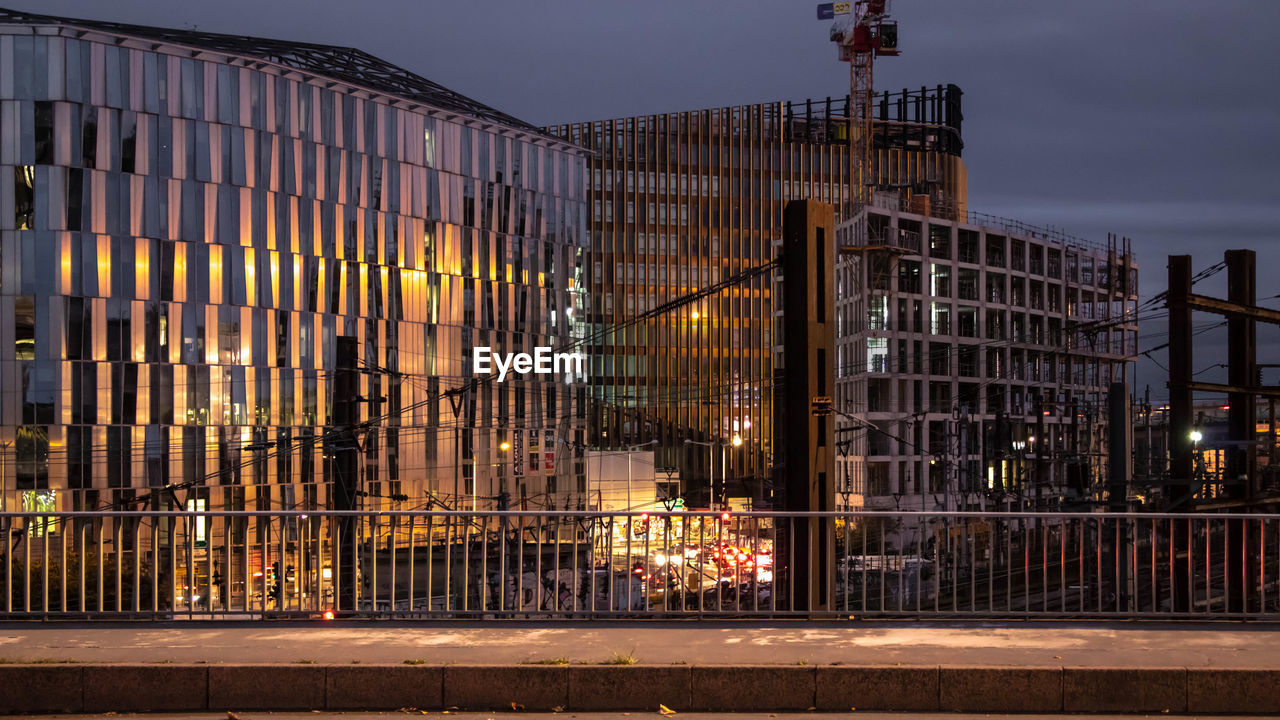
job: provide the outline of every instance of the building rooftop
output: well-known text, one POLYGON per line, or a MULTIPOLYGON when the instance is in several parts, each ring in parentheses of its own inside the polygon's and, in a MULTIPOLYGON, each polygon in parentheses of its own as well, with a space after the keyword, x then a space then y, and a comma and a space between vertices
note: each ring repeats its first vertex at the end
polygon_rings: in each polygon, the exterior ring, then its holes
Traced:
POLYGON ((250 57, 432 106, 441 110, 451 111, 544 136, 538 127, 476 101, 370 54, 355 48, 204 32, 41 15, 0 8, 0 24, 37 25, 63 25, 117 35, 158 41, 205 50, 250 57))

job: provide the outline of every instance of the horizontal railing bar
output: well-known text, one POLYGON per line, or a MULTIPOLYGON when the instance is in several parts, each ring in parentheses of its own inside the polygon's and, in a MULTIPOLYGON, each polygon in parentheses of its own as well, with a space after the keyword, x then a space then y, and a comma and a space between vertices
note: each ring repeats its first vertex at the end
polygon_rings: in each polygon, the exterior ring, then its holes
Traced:
POLYGON ((821 511, 522 511, 451 511, 393 510, 229 511, 225 510, 91 511, 50 511, 0 512, 0 519, 49 518, 159 517, 269 517, 292 518, 327 517, 556 517, 568 519, 624 517, 675 518, 688 517, 717 518, 728 512, 732 517, 755 518, 827 517, 832 518, 856 517, 993 518, 1094 519, 1152 519, 1273 520, 1280 519, 1280 513, 1200 513, 1070 512, 1054 513, 1023 511, 896 511, 874 510, 821 511))

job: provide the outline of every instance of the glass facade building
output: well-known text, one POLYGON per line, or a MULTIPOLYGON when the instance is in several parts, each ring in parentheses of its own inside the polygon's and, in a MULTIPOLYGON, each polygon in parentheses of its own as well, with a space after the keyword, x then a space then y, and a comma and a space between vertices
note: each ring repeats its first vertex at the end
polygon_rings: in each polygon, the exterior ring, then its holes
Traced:
MULTIPOLYGON (((780 348, 776 272, 760 275, 674 311, 632 325, 637 315, 771 262, 782 239, 782 210, 790 199, 812 198, 842 207, 848 195, 847 100, 760 104, 560 125, 547 130, 592 151, 589 192, 592 263, 589 269, 590 322, 600 342, 592 344, 591 444, 614 450, 653 443, 660 477, 680 474, 687 503, 706 507, 710 483, 722 484, 736 506, 769 501, 776 361, 780 348)), ((967 190, 961 139, 961 91, 953 85, 877 95, 874 176, 878 188, 937 213, 964 213, 967 190)))
POLYGON ((501 491, 535 508, 583 501, 584 377, 531 375, 444 396, 472 379, 472 347, 506 353, 565 346, 583 335, 588 261, 587 152, 535 128, 361 52, 345 49, 3 12, 0 25, 0 453, 6 508, 71 510, 127 506, 129 499, 166 486, 182 486, 187 502, 215 509, 324 508, 328 494, 336 338, 358 337, 360 378, 360 462, 364 507, 491 507, 501 491))

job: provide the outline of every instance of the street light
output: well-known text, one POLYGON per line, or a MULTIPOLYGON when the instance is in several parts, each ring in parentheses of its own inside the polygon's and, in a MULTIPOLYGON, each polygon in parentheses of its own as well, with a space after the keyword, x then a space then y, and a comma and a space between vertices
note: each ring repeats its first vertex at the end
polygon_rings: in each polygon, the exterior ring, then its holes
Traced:
MULTIPOLYGON (((511 442, 503 440, 498 446, 499 453, 505 453, 511 449, 511 442)), ((501 468, 505 466, 505 459, 499 456, 499 461, 495 463, 490 463, 491 468, 501 468)), ((473 482, 473 512, 477 511, 476 490, 477 483, 473 482)), ((499 472, 493 474, 501 474, 499 469, 499 472)))
POLYGON ((1203 434, 1197 427, 1189 433, 1189 438, 1193 444, 1193 480, 1199 479, 1203 479, 1207 472, 1204 468, 1204 459, 1198 448, 1198 444, 1203 440, 1203 434))

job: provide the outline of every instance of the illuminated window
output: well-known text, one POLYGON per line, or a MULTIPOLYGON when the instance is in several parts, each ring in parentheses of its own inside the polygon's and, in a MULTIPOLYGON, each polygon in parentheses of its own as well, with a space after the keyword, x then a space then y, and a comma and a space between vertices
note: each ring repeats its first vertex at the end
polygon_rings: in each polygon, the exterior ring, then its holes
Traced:
MULTIPOLYGON (((201 547, 205 546, 207 541, 207 526, 210 519, 206 516, 197 516, 189 519, 194 531, 194 537, 196 546, 201 547)), ((207 511, 208 507, 207 500, 200 498, 194 498, 186 500, 186 511, 194 513, 207 511)))

